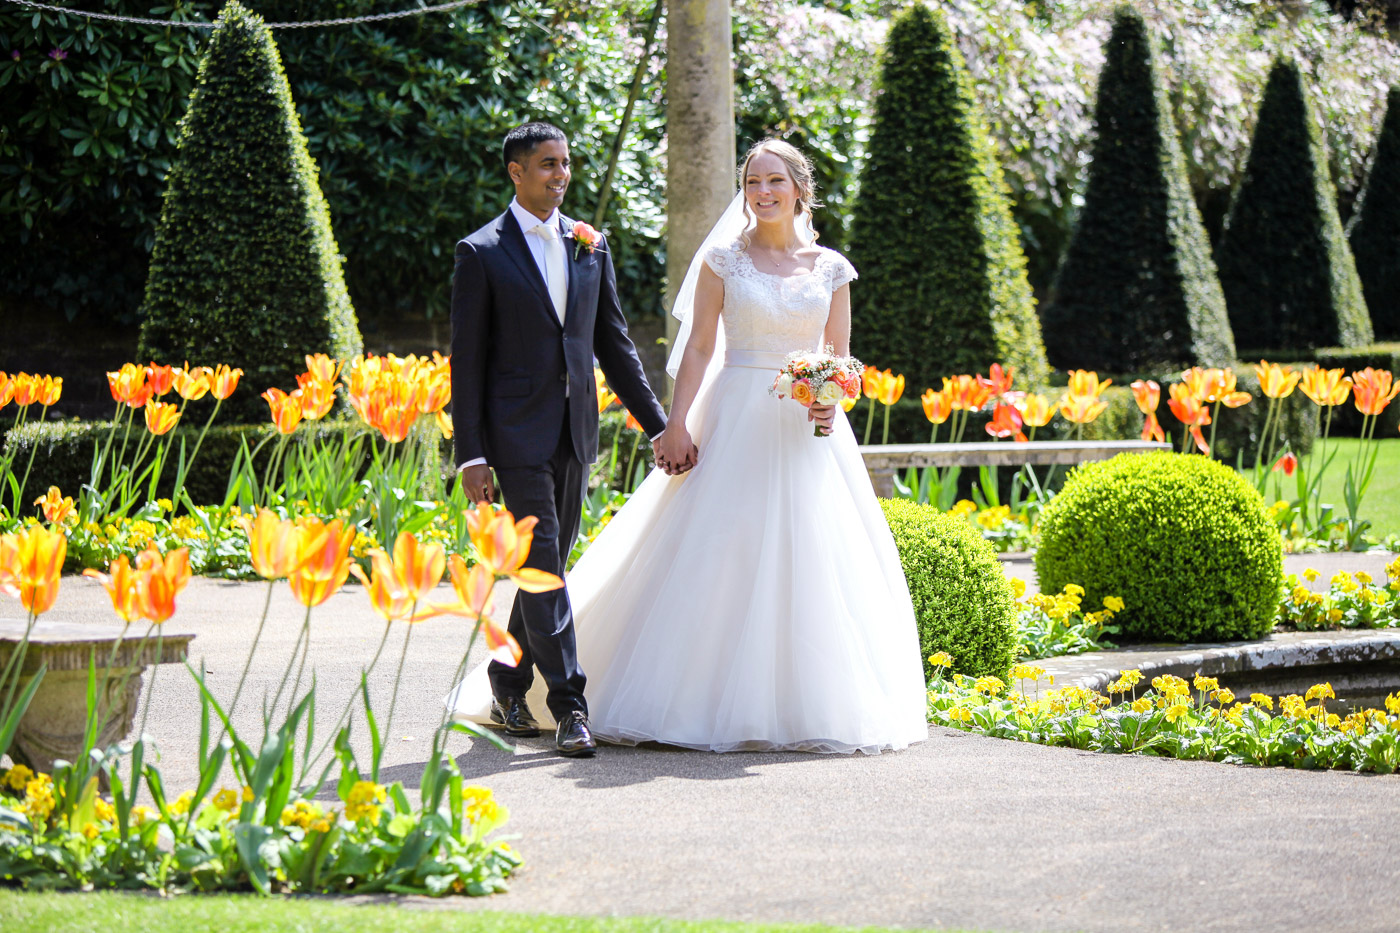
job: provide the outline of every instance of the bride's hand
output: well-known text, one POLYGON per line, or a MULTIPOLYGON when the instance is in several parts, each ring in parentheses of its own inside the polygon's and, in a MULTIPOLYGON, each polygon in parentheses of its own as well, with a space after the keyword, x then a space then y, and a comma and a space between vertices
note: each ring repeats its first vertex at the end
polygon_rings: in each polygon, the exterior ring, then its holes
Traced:
POLYGON ((834 428, 836 406, 828 406, 813 403, 808 410, 808 420, 820 426, 825 434, 831 434, 834 428))
POLYGON ((653 443, 654 456, 658 465, 669 475, 678 475, 687 471, 694 466, 698 458, 698 450, 694 444, 690 435, 683 425, 673 425, 668 427, 653 443))

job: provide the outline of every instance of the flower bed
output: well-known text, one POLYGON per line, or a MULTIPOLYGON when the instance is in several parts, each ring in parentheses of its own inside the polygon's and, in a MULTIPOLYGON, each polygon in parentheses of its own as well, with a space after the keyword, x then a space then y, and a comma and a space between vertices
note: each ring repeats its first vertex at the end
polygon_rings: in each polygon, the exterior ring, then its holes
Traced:
MULTIPOLYGON (((1304 694, 1279 697, 1255 694, 1243 702, 1212 678, 1197 675, 1192 683, 1171 675, 1152 678, 1151 687, 1139 693, 1140 671, 1124 671, 1106 694, 1072 686, 1027 696, 995 677, 945 676, 948 658, 930 658, 937 671, 928 686, 929 722, 987 736, 1086 750, 1247 764, 1394 773, 1400 765, 1400 693, 1386 698, 1386 710, 1370 709, 1341 716, 1327 711, 1326 700, 1335 697, 1330 684, 1315 685, 1304 694)), ((1034 683, 1046 672, 1026 663, 1012 668, 1011 680, 1034 683)))

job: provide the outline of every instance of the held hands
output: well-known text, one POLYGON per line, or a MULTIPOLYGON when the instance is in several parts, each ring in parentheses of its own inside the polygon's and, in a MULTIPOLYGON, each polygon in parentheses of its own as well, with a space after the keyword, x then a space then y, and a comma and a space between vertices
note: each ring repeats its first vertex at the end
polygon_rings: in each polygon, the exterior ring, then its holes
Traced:
POLYGON ((808 408, 808 422, 814 422, 820 427, 824 434, 831 434, 834 425, 836 406, 813 404, 808 408))
POLYGON ((698 461, 698 449, 682 424, 669 427, 652 442, 655 463, 669 475, 675 476, 685 473, 694 467, 698 461))

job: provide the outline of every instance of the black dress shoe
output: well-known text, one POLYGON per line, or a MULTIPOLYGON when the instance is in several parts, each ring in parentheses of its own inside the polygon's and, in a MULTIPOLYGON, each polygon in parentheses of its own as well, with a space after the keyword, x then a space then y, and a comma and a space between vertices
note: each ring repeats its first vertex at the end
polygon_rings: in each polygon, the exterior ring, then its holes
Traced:
POLYGON ((597 745, 589 729, 586 715, 580 711, 571 711, 559 722, 556 733, 556 747, 560 755, 568 757, 591 757, 596 753, 597 745))
POLYGON ((524 699, 517 697, 507 697, 505 698, 493 698, 491 706, 490 717, 493 722, 503 726, 504 731, 508 736, 524 738, 536 737, 541 734, 539 726, 533 717, 524 699))

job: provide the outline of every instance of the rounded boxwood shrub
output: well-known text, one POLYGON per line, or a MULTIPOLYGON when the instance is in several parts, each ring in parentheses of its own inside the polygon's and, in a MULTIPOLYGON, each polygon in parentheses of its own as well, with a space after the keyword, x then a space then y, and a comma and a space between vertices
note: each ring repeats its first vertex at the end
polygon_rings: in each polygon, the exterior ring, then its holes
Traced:
POLYGON ((914 606, 926 674, 931 674, 926 658, 934 652, 945 651, 954 658, 953 670, 970 675, 1006 676, 1013 660, 1017 636, 1012 589, 992 547, 964 520, 945 515, 932 507, 901 499, 880 501, 894 537, 914 606))
POLYGON ((1071 582, 1085 587, 1084 603, 1097 606, 1108 594, 1122 597, 1126 608, 1115 618, 1129 639, 1179 641, 1259 638, 1272 628, 1282 574, 1281 539, 1265 511, 1262 497, 1245 478, 1231 468, 1202 456, 1165 453, 1127 454, 1075 468, 1061 491, 1042 512, 1036 570, 1041 591, 1055 592, 1071 582))

